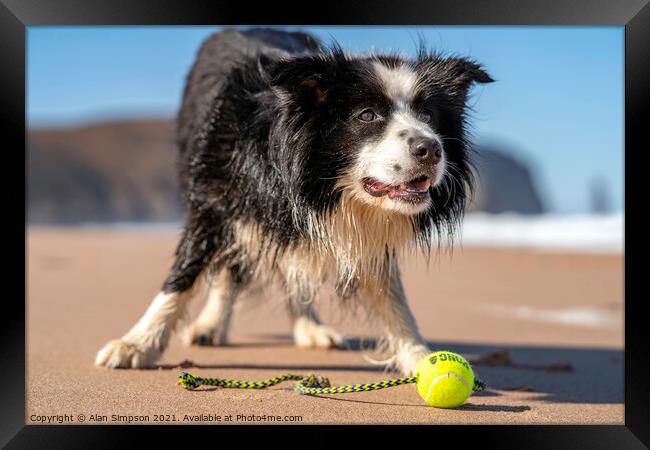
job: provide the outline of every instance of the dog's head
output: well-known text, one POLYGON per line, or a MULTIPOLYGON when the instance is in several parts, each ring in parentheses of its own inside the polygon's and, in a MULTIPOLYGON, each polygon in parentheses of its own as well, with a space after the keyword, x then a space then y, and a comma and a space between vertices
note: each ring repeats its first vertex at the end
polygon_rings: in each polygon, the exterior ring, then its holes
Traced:
POLYGON ((381 56, 350 56, 337 49, 322 55, 283 61, 273 66, 271 84, 279 97, 278 126, 272 133, 272 141, 282 141, 282 158, 293 167, 292 175, 297 191, 314 207, 331 206, 342 194, 369 206, 401 215, 431 217, 436 224, 456 216, 463 207, 471 179, 464 127, 468 92, 473 83, 486 83, 492 80, 482 67, 468 59, 430 54, 422 51, 412 60, 393 55, 381 56))

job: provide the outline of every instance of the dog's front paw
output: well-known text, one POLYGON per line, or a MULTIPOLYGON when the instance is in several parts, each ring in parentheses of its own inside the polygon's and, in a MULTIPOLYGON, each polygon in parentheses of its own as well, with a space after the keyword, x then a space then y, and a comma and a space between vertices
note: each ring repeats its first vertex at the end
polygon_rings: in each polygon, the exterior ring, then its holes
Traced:
POLYGON ((332 328, 304 318, 296 320, 293 332, 295 345, 300 348, 318 348, 323 349, 338 348, 342 348, 347 344, 342 335, 332 328))
POLYGON ((227 344, 227 333, 222 333, 207 325, 195 322, 188 326, 183 333, 183 341, 186 345, 213 346, 223 346, 227 344))
POLYGON ((95 360, 95 365, 110 368, 143 368, 152 367, 158 356, 157 352, 147 352, 143 351, 131 343, 121 339, 108 342, 98 353, 95 360))
POLYGON ((398 348, 395 358, 395 368, 405 376, 414 376, 418 363, 431 352, 426 346, 419 344, 401 344, 398 348))

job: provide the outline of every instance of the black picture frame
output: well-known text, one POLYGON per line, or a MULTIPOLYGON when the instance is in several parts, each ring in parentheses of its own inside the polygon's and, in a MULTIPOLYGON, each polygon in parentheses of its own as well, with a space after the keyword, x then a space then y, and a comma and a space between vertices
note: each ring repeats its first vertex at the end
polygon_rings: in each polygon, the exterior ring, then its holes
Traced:
MULTIPOLYGON (((25 278, 21 288, 19 277, 12 277, 4 270, 4 308, 0 360, 0 406, 0 445, 10 448, 104 448, 135 442, 136 434, 146 433, 159 439, 172 432, 189 445, 200 442, 196 433, 215 430, 207 427, 125 426, 47 426, 25 425, 25 336, 25 307, 17 299, 20 292, 26 301, 26 246, 8 236, 11 232, 19 233, 14 214, 19 208, 17 170, 11 170, 8 158, 20 159, 18 148, 26 148, 25 118, 26 26, 42 25, 207 25, 212 24, 345 25, 617 25, 625 27, 625 234, 625 422, 622 426, 478 426, 459 428, 438 425, 435 429, 414 427, 371 427, 362 429, 364 443, 402 436, 405 445, 412 445, 415 435, 435 445, 443 433, 461 441, 489 448, 646 448, 650 443, 650 367, 642 300, 649 297, 642 278, 645 245, 642 184, 647 169, 640 161, 647 147, 648 83, 650 77, 650 7, 647 0, 576 0, 572 1, 498 0, 450 1, 403 0, 398 2, 384 0, 358 1, 333 5, 329 3, 281 4, 277 2, 252 2, 144 0, 0 0, 0 92, 4 143, 13 143, 3 151, 6 176, 1 177, 5 202, 6 235, 3 243, 5 263, 20 270, 21 262, 25 278), (9 294, 9 287, 13 282, 17 290, 9 294)), ((295 427, 273 427, 291 439, 283 442, 290 446, 311 446, 338 445, 347 439, 347 431, 307 425, 296 432, 295 427)), ((235 427, 236 438, 244 446, 254 434, 235 427)))

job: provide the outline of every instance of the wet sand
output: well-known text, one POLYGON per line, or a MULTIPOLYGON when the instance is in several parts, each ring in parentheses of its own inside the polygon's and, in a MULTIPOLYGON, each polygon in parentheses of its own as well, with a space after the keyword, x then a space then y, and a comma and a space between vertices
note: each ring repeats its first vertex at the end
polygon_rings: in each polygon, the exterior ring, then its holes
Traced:
MULTIPOLYGON (((622 424, 624 420, 623 393, 623 255, 543 253, 536 250, 460 248, 426 262, 415 255, 402 265, 406 293, 421 331, 433 349, 446 349, 464 354, 489 386, 488 391, 476 394, 457 410, 436 409, 425 405, 412 385, 364 393, 307 397, 292 392, 292 381, 259 391, 204 387, 191 393, 175 384, 181 369, 199 375, 257 380, 289 372, 324 374, 335 384, 371 382, 393 377, 363 358, 382 358, 371 349, 380 328, 364 322, 363 315, 344 310, 326 297, 318 305, 323 320, 349 337, 349 350, 303 350, 293 347, 288 319, 278 293, 245 299, 237 305, 228 347, 185 347, 176 333, 156 370, 110 370, 93 367, 95 353, 109 340, 121 336, 140 317, 158 290, 171 262, 177 234, 169 231, 29 228, 27 264, 27 423, 171 423, 280 423, 575 424, 622 424)), ((190 318, 195 318, 202 305, 195 301, 190 307, 190 318)))

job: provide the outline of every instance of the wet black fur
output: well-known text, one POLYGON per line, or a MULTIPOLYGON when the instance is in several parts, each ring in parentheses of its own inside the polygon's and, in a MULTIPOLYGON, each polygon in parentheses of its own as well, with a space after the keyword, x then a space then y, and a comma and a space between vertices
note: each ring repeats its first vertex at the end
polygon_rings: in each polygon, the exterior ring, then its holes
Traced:
MULTIPOLYGON (((370 74, 371 62, 378 60, 390 65, 402 60, 396 55, 376 56, 361 59, 348 57, 336 46, 326 50, 312 37, 305 34, 265 30, 229 31, 214 34, 204 43, 188 78, 178 119, 179 170, 186 211, 186 222, 173 267, 163 287, 164 292, 180 292, 190 288, 201 271, 210 263, 215 271, 227 266, 237 282, 246 283, 255 261, 248 255, 236 255, 226 252, 233 237, 232 225, 238 220, 259 224, 268 244, 275 242, 280 251, 305 236, 305 217, 310 211, 323 212, 336 208, 341 194, 334 188, 336 181, 355 160, 355 151, 362 143, 380 137, 382 124, 370 125, 351 119, 364 108, 371 107, 383 112, 391 106, 370 74), (292 54, 292 58, 283 58, 278 49, 292 54)), ((426 80, 418 100, 435 112, 435 130, 443 136, 447 159, 455 164, 453 189, 432 189, 433 206, 412 220, 419 243, 429 247, 434 233, 452 232, 461 216, 473 181, 465 136, 467 91, 472 83, 493 81, 479 66, 468 60, 427 53, 423 48, 411 65, 426 80)))

